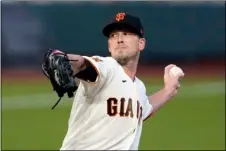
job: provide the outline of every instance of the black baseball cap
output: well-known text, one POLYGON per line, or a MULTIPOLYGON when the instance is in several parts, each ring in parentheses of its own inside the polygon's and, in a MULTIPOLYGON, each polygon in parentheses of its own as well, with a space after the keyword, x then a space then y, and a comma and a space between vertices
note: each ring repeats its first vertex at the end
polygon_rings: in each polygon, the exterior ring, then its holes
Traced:
POLYGON ((116 29, 120 29, 122 28, 130 30, 132 32, 136 33, 138 36, 143 37, 144 37, 144 30, 141 22, 139 18, 135 16, 127 14, 123 12, 119 13, 117 13, 111 22, 104 27, 102 31, 104 35, 104 36, 109 37, 109 35, 112 31, 116 29))

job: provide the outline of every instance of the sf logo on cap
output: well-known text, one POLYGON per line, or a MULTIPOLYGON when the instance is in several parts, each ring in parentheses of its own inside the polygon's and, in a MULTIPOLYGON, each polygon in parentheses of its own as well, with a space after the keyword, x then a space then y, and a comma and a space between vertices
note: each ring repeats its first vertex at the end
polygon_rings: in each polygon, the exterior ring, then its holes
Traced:
POLYGON ((117 14, 115 19, 118 21, 123 20, 126 14, 124 13, 119 13, 117 14))

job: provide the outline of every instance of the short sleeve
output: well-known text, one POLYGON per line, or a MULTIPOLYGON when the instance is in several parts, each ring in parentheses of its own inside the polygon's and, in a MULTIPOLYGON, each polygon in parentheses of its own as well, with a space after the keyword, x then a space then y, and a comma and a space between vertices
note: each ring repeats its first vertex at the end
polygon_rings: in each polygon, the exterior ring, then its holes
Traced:
POLYGON ((142 107, 143 108, 142 115, 142 119, 145 120, 150 116, 153 110, 153 106, 150 104, 149 99, 146 93, 146 89, 144 84, 143 83, 142 81, 141 83, 142 88, 141 86, 141 88, 143 92, 142 107))
POLYGON ((89 56, 83 56, 83 58, 90 62, 90 63, 96 71, 97 73, 97 77, 95 81, 93 82, 88 81, 80 80, 80 84, 84 87, 85 93, 85 95, 92 96, 98 93, 101 88, 110 80, 113 74, 113 69, 114 67, 112 62, 114 61, 110 58, 103 57, 97 56, 87 57, 89 56))
POLYGON ((153 109, 152 105, 149 103, 149 99, 148 96, 146 96, 144 101, 143 110, 143 118, 142 116, 143 120, 149 119, 147 118, 150 117, 151 113, 152 113, 153 109))

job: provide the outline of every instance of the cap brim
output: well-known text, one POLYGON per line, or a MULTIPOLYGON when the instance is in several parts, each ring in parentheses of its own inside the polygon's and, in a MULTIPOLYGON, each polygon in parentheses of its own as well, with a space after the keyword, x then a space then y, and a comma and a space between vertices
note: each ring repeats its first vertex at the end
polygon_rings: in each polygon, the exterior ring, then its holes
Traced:
POLYGON ((116 23, 112 23, 105 26, 102 31, 104 35, 104 36, 109 37, 109 35, 113 30, 122 29, 126 29, 130 30, 130 31, 135 33, 141 37, 142 37, 142 36, 138 30, 134 27, 131 25, 127 23, 121 22, 114 22, 116 23))

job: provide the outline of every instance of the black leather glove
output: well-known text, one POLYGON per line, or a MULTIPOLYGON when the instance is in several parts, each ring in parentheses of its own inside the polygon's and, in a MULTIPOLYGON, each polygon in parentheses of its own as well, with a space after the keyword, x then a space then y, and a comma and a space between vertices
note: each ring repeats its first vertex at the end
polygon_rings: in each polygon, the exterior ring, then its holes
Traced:
POLYGON ((52 108, 53 110, 60 101, 62 97, 63 97, 65 93, 67 93, 69 98, 73 97, 75 95, 73 94, 77 89, 78 87, 74 78, 73 73, 72 67, 70 61, 65 53, 62 52, 58 50, 49 49, 51 50, 48 50, 44 57, 44 61, 42 64, 42 69, 43 73, 47 76, 51 83, 54 91, 56 91, 57 94, 60 98, 52 108))

